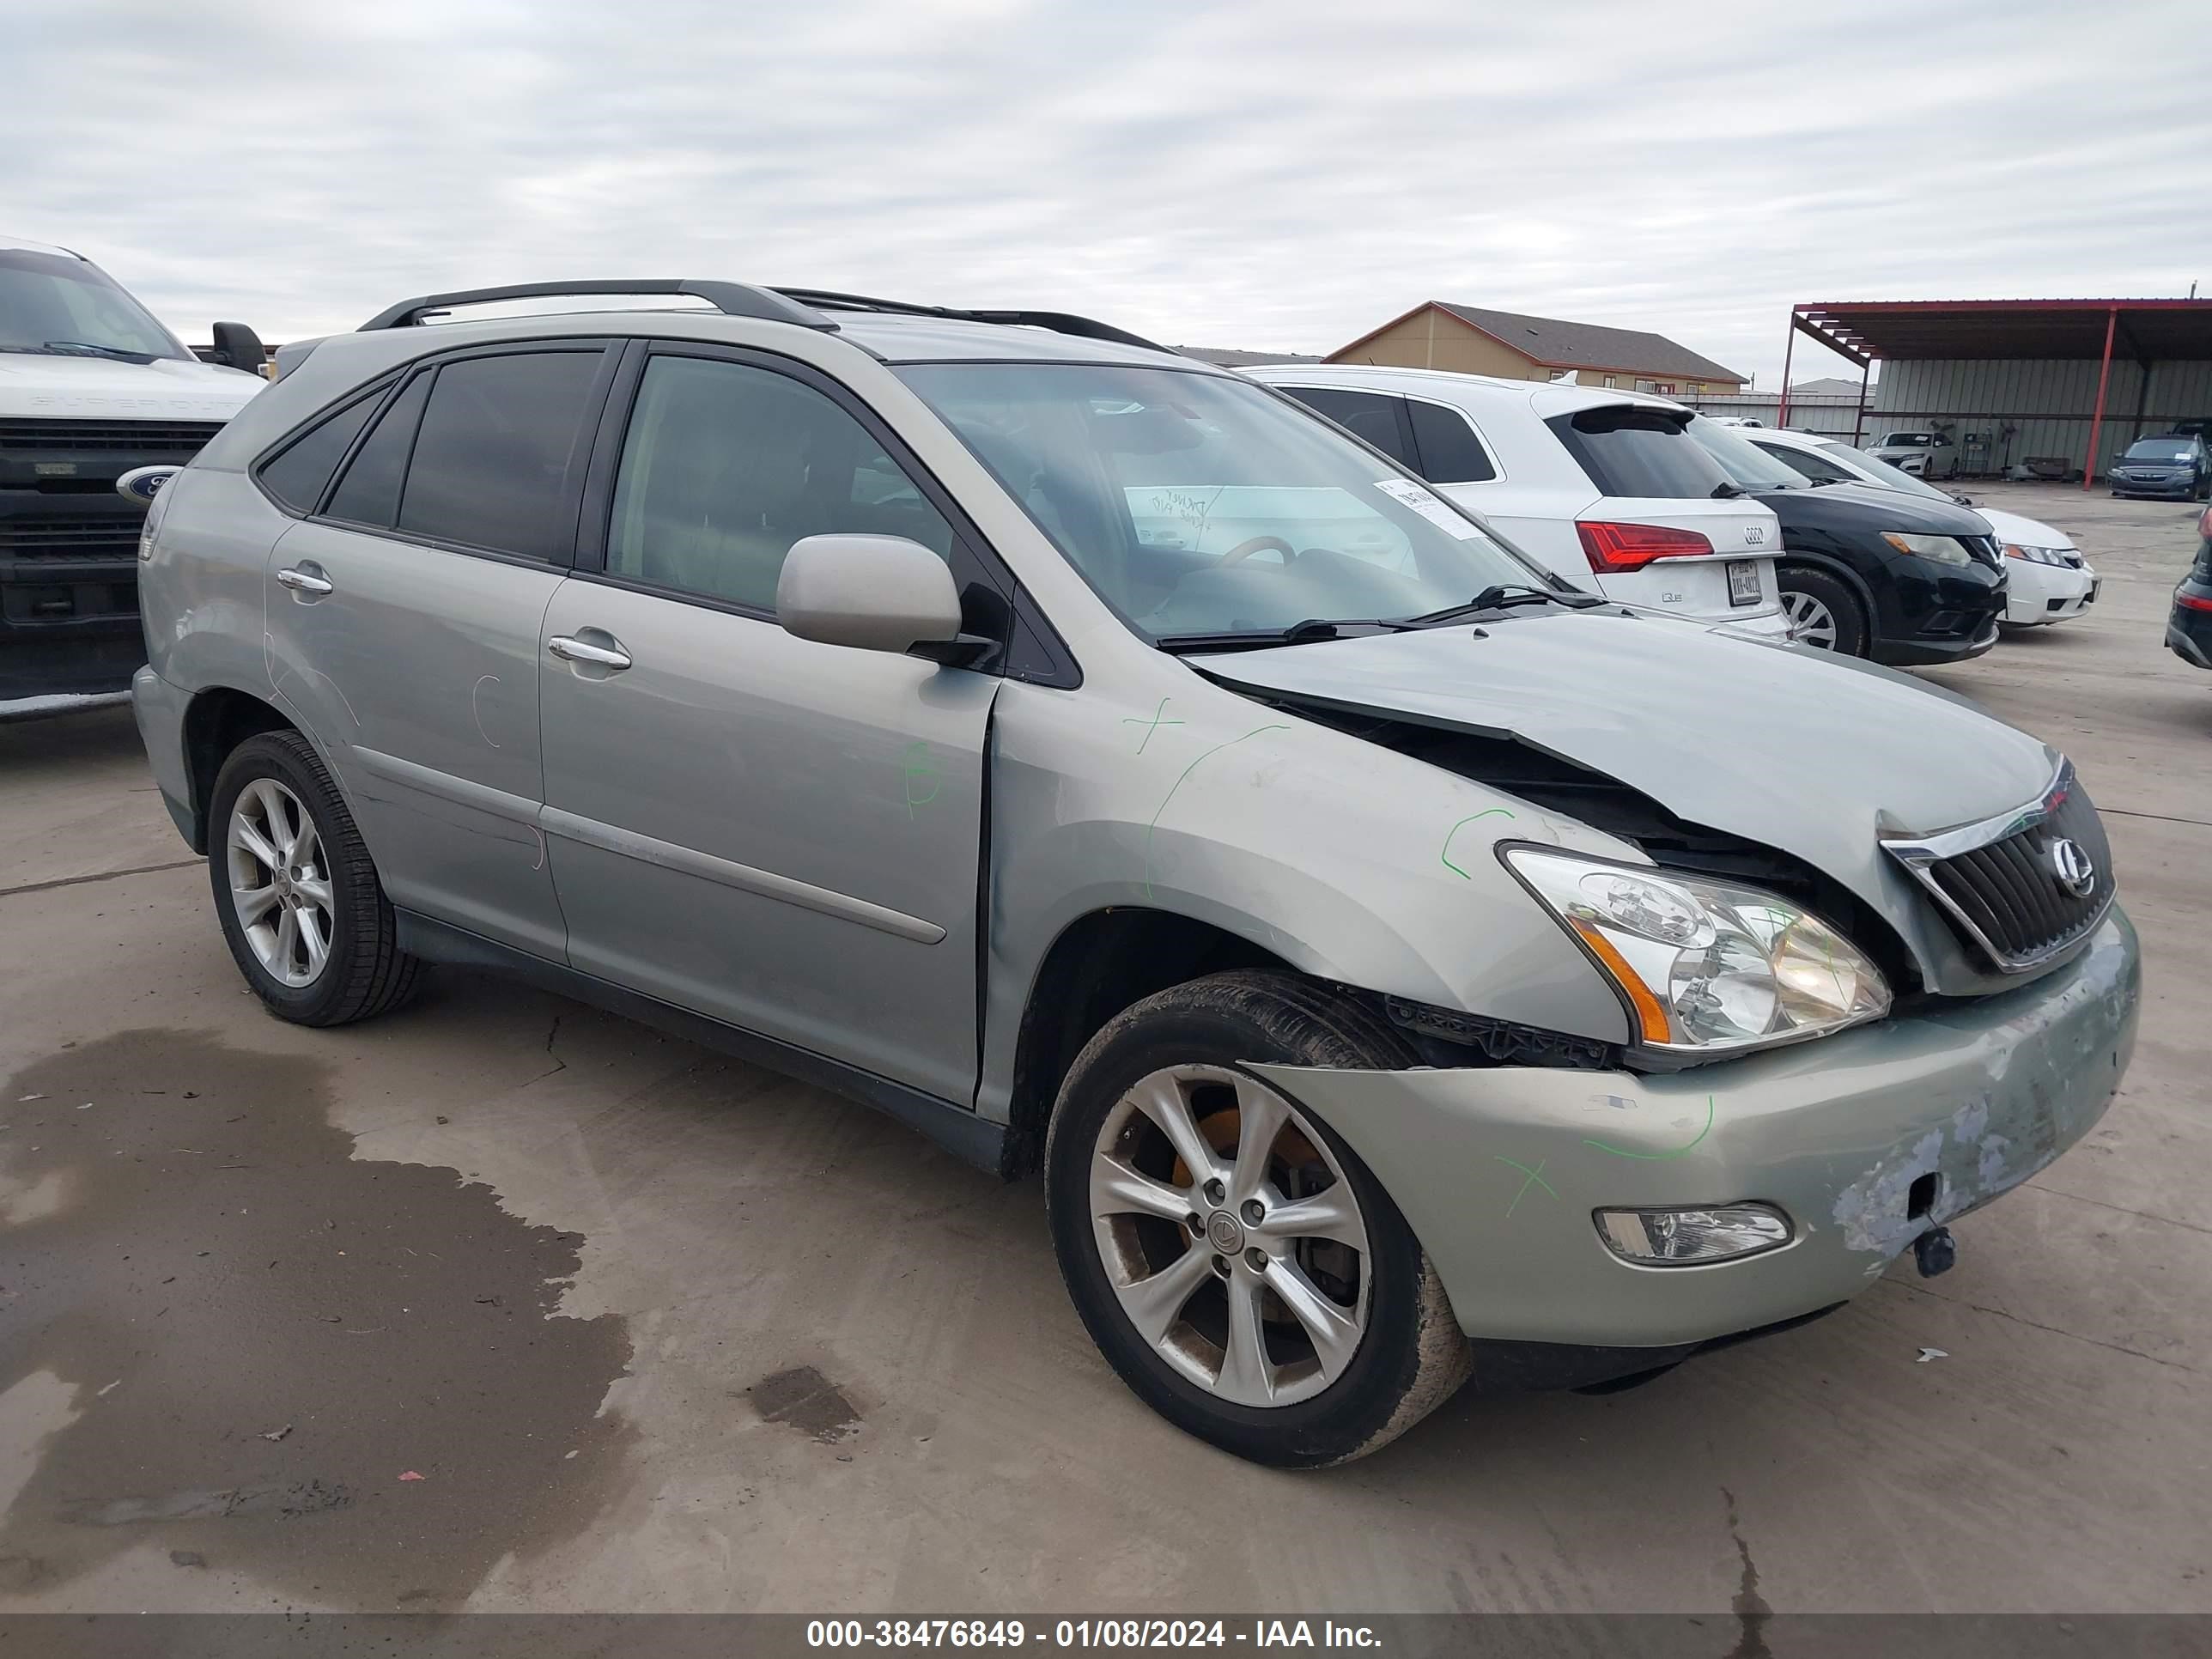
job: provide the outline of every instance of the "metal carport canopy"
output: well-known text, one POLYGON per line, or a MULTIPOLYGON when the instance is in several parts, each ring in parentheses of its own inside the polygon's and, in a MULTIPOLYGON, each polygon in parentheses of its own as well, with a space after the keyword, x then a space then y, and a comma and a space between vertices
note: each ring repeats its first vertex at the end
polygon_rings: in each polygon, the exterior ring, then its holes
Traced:
POLYGON ((2101 359, 2106 354, 2108 329, 2118 320, 2114 349, 2122 356, 2146 361, 2212 361, 2212 299, 2082 299, 2074 300, 1911 301, 1800 304, 1793 307, 1793 325, 1862 366, 1869 359, 2101 359))
POLYGON ((2111 362, 2115 352, 2136 362, 2212 361, 2212 299, 2107 299, 1864 301, 1793 305, 1785 351, 1783 400, 1778 418, 1787 423, 1790 345, 1801 331, 1869 371, 1874 360, 2088 360, 2100 362, 2096 403, 2082 469, 2082 489, 2090 489, 2105 410, 2111 362))

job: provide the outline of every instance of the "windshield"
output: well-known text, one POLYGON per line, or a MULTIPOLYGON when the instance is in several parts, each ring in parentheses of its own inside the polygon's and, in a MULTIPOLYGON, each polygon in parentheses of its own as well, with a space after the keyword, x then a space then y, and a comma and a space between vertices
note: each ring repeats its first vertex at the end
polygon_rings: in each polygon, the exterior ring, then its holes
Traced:
POLYGON ((1838 442, 1826 442, 1815 447, 1838 457, 1841 465, 1887 488, 1949 502, 1954 501, 1953 495, 1881 459, 1856 447, 1838 442))
POLYGON ((1241 380, 1161 368, 1041 363, 958 363, 903 366, 900 376, 943 417, 1103 598, 1145 636, 1275 632, 1307 620, 1401 620, 1462 605, 1495 584, 1563 587, 1427 488, 1280 397, 1241 380))
POLYGON ((191 354, 126 291, 95 267, 73 258, 22 250, 0 249, 0 350, 71 356, 117 356, 143 361, 167 359, 191 360, 191 354))
POLYGON ((1700 416, 1691 418, 1685 429, 1712 458, 1736 486, 1747 490, 1798 488, 1806 486, 1803 476, 1782 464, 1735 430, 1700 416))
POLYGON ((1927 433, 1901 432, 1887 434, 1881 441, 1883 447, 1933 447, 1934 434, 1927 433))
POLYGON ((2187 462, 2194 453, 2189 441, 2169 438, 2136 441, 2126 451, 2125 459, 2138 461, 2187 462))

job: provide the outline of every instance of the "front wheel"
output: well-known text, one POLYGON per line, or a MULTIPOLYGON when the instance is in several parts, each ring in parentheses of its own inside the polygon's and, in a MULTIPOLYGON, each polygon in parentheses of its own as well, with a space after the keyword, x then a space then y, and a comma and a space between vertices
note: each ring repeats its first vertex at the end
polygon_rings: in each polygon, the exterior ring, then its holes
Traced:
POLYGON ((1846 583, 1823 571, 1799 565, 1785 565, 1777 573, 1781 604, 1793 643, 1863 658, 1869 653, 1869 633, 1864 610, 1846 583))
POLYGON ((349 811, 313 744, 295 731, 280 730, 250 737, 228 756, 219 773, 210 804, 208 859, 213 896, 227 943, 242 974, 269 1011, 289 1021, 315 1027, 346 1024, 394 1008, 412 992, 420 963, 398 949, 395 918, 349 811))
POLYGON ((1243 1458, 1281 1468, 1314 1468, 1357 1458, 1386 1443, 1449 1398, 1468 1375, 1471 1354, 1433 1267, 1390 1198, 1345 1141, 1292 1098, 1244 1068, 1252 1062, 1371 1070, 1416 1063, 1393 1031, 1346 999, 1287 975, 1238 971, 1194 981, 1148 997, 1108 1024, 1079 1056, 1061 1091, 1047 1147, 1048 1210, 1063 1278, 1092 1338, 1132 1391, 1180 1427, 1243 1458))

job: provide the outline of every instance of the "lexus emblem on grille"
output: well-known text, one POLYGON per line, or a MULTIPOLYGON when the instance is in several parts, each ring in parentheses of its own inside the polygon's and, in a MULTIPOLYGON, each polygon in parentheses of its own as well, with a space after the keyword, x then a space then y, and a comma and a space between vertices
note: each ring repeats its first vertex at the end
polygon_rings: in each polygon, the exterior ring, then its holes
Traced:
POLYGON ((2093 890, 2096 878, 2095 867, 2087 854, 2072 840, 2061 837, 2052 840, 2046 854, 2054 878, 2063 890, 2075 897, 2085 897, 2093 890))

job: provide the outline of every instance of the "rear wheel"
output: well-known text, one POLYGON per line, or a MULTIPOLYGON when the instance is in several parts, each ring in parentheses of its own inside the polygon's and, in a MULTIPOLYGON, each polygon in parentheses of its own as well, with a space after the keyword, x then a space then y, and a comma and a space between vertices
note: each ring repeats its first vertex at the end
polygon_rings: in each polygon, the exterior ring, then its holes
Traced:
POLYGON ((1846 583, 1825 572, 1804 566, 1784 564, 1777 574, 1781 603, 1793 642, 1862 658, 1869 653, 1868 627, 1863 608, 1846 583))
POLYGON ((241 743, 223 763, 212 795, 208 856, 213 896, 227 943, 242 974, 269 1010, 289 1022, 317 1026, 342 1024, 386 1012, 405 1000, 414 988, 420 963, 398 948, 395 918, 349 811, 313 744, 295 731, 263 732, 241 743))
POLYGON ((1448 1398, 1468 1374, 1469 1352, 1432 1267, 1391 1200, 1346 1142, 1287 1095, 1243 1068, 1252 1061, 1370 1070, 1414 1063, 1393 1032, 1349 1001, 1288 975, 1238 972, 1177 986, 1139 1003, 1105 1026, 1079 1055, 1064 1085, 1047 1144, 1048 1205, 1059 1261, 1079 1312, 1105 1356, 1135 1394, 1180 1427, 1240 1456, 1279 1467, 1317 1467, 1358 1457, 1387 1443, 1448 1398))

